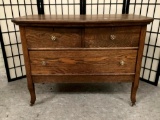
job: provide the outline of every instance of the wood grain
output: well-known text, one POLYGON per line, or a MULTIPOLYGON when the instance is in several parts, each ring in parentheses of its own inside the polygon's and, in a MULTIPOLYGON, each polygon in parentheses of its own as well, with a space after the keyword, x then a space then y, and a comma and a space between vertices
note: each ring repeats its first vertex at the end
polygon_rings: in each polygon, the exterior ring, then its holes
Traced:
POLYGON ((133 81, 131 91, 131 99, 133 106, 135 104, 136 100, 136 95, 139 84, 140 75, 141 65, 143 52, 145 39, 146 34, 146 30, 147 26, 142 26, 141 31, 140 37, 141 35, 140 40, 140 41, 138 53, 137 57, 136 70, 135 80, 133 81))
POLYGON ((17 23, 15 24, 26 26, 60 26, 65 27, 63 26, 68 27, 83 26, 94 26, 92 27, 99 26, 117 26, 134 25, 144 25, 148 24, 153 21, 153 19, 145 16, 136 15, 132 14, 102 14, 100 15, 31 15, 15 18, 12 19, 12 22, 17 23))
POLYGON ((103 52, 99 51, 50 51, 30 51, 29 54, 30 55, 31 71, 32 75, 37 74, 86 74, 96 74, 115 73, 134 73, 135 71, 135 66, 136 60, 137 50, 104 50, 103 52), (125 64, 124 65, 120 65, 120 61, 124 60, 125 64), (42 61, 46 61, 46 65, 42 66, 42 61))
POLYGON ((58 48, 75 47, 81 47, 81 29, 77 28, 61 28, 47 27, 43 28, 39 27, 26 27, 26 36, 28 47, 29 48, 58 48), (53 36, 57 37, 56 38, 56 40, 54 41, 50 38, 53 36))
POLYGON ((132 82, 131 97, 132 104, 134 105, 136 101, 136 94, 139 82, 139 78, 141 65, 142 56, 144 44, 146 29, 146 25, 153 21, 153 19, 146 17, 137 15, 125 14, 111 14, 107 15, 102 15, 31 15, 12 19, 13 23, 20 25, 20 30, 22 42, 27 77, 28 87, 31 97, 31 105, 33 105, 36 99, 35 92, 34 83, 45 83, 49 82, 64 83, 77 83, 114 82, 132 82), (110 35, 115 35, 116 39, 112 40, 110 39, 110 35), (57 39, 54 41, 51 40, 51 36, 55 36, 57 39), (124 65, 120 65, 120 61, 124 61, 124 65))
POLYGON ((133 82, 134 78, 134 75, 117 75, 119 76, 111 75, 103 76, 93 75, 95 76, 85 75, 81 76, 77 75, 67 75, 63 76, 57 75, 32 75, 32 80, 33 78, 34 83, 54 83, 52 82, 57 83, 97 83, 112 82, 133 82))
POLYGON ((96 51, 94 50, 98 51, 102 51, 103 53, 103 50, 137 50, 140 48, 138 47, 104 47, 94 48, 96 47, 92 48, 87 48, 81 47, 83 48, 28 48, 28 50, 33 51, 96 51))
POLYGON ((85 47, 93 48, 94 47, 137 47, 139 44, 139 38, 140 30, 140 26, 129 26, 125 27, 111 27, 95 28, 91 28, 87 27, 85 30, 85 47), (113 35, 115 36, 115 39, 113 40, 110 38, 112 34, 113 35))
POLYGON ((25 36, 25 27, 21 26, 18 28, 20 29, 21 39, 23 51, 25 64, 26 73, 27 79, 28 89, 30 93, 31 98, 30 103, 32 105, 35 103, 36 99, 35 91, 35 87, 31 76, 31 68, 29 60, 29 54, 27 48, 27 42, 25 36))

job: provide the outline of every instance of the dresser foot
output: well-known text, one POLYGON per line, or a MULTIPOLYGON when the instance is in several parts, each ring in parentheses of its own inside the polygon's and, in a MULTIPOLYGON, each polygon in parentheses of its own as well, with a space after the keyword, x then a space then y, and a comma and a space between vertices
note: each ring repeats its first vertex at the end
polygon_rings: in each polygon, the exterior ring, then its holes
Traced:
POLYGON ((136 102, 136 95, 138 87, 138 84, 135 84, 133 81, 131 91, 131 98, 132 106, 134 106, 136 102))
POLYGON ((131 104, 132 108, 135 104, 135 102, 132 102, 131 104))
POLYGON ((31 84, 33 85, 28 87, 30 94, 31 98, 30 102, 30 106, 33 106, 36 100, 36 96, 35 91, 34 84, 31 84))
POLYGON ((34 104, 35 103, 30 103, 30 106, 33 106, 34 104))
POLYGON ((33 106, 36 100, 36 97, 35 92, 30 92, 31 96, 30 106, 33 106))
POLYGON ((33 96, 33 92, 31 96, 30 106, 33 106, 36 100, 36 96, 34 94, 33 96))
POLYGON ((34 98, 31 98, 30 105, 31 106, 33 106, 36 100, 35 96, 34 98))

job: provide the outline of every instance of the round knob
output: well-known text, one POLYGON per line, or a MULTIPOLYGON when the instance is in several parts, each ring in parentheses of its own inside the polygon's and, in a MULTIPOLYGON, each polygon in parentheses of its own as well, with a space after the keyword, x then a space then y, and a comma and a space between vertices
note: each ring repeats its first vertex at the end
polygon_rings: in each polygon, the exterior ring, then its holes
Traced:
POLYGON ((110 35, 110 39, 113 40, 117 39, 116 38, 116 36, 114 35, 110 35))
POLYGON ((42 65, 45 66, 46 64, 46 62, 44 61, 42 61, 42 65))
POLYGON ((121 64, 123 66, 125 63, 122 59, 120 62, 120 66, 121 64))
POLYGON ((55 36, 51 36, 51 40, 55 41, 56 39, 56 37, 55 36))

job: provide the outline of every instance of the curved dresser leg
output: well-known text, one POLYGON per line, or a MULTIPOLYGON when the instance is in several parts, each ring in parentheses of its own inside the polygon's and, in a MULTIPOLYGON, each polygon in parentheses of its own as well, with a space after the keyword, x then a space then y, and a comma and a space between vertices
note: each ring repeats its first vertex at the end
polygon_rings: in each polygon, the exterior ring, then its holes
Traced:
POLYGON ((25 64, 26 72, 27 81, 28 89, 30 93, 31 99, 30 103, 32 103, 30 105, 32 106, 35 102, 36 98, 34 85, 31 75, 31 68, 29 54, 27 43, 26 37, 24 36, 26 36, 26 32, 24 31, 26 31, 25 26, 21 26, 19 27, 21 36, 22 41, 21 39, 23 51, 25 64))
POLYGON ((30 84, 32 85, 28 85, 28 89, 30 93, 31 98, 30 105, 31 106, 33 106, 36 100, 36 96, 35 91, 34 83, 30 84))
POLYGON ((134 106, 136 102, 136 95, 138 87, 138 85, 136 85, 133 81, 131 91, 131 98, 132 106, 134 106))

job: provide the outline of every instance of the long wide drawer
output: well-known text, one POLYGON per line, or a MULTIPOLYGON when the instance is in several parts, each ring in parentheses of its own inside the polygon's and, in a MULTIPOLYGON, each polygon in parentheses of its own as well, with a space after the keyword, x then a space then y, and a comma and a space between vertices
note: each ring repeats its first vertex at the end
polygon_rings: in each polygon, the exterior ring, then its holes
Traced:
POLYGON ((85 47, 90 47, 88 48, 97 47, 138 47, 139 43, 140 29, 141 29, 140 26, 130 26, 128 27, 112 27, 96 28, 85 28, 85 47))
POLYGON ((57 51, 29 51, 30 60, 31 66, 31 74, 34 75, 62 75, 79 75, 77 74, 86 75, 104 75, 122 73, 135 73, 135 68, 136 60, 137 50, 112 50, 106 49, 102 51, 100 50, 96 50, 86 51, 82 49, 83 50, 72 51, 74 50, 66 51, 61 50, 57 51))
POLYGON ((75 28, 60 28, 44 27, 26 27, 26 36, 28 48, 54 48, 73 47, 81 47, 81 29, 75 28))

